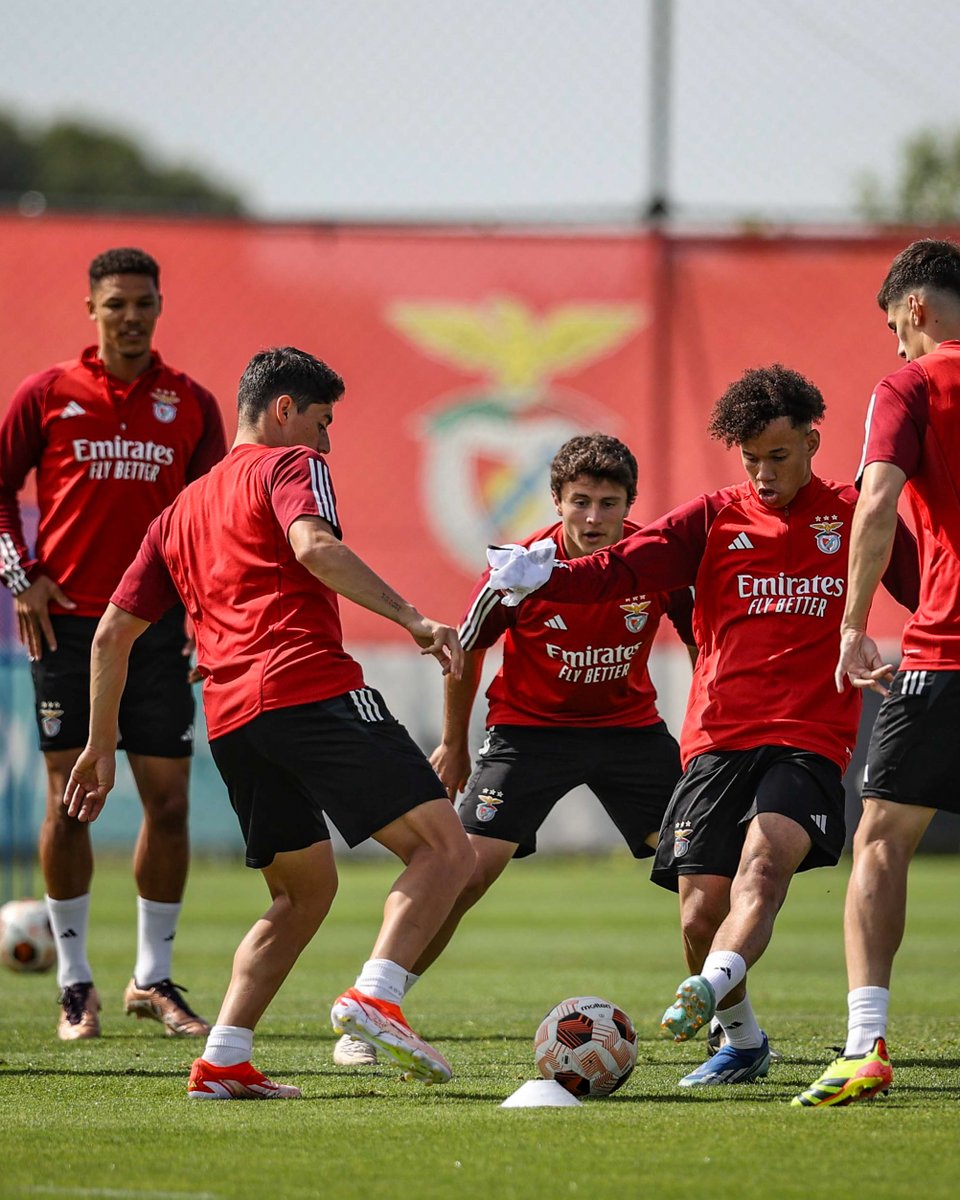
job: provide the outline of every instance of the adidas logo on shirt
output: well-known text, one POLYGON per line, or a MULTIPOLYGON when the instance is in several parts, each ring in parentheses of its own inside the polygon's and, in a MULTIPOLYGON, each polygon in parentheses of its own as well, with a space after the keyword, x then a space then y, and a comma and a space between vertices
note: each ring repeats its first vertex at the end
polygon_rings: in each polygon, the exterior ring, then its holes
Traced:
POLYGON ((70 401, 64 408, 60 414, 61 419, 65 419, 82 415, 86 415, 86 411, 80 404, 75 401, 70 401))
POLYGON ((754 545, 745 532, 740 532, 728 546, 729 550, 740 550, 753 549, 754 545))
POLYGON ((560 615, 558 613, 544 622, 544 625, 550 628, 558 630, 566 630, 568 628, 560 615))

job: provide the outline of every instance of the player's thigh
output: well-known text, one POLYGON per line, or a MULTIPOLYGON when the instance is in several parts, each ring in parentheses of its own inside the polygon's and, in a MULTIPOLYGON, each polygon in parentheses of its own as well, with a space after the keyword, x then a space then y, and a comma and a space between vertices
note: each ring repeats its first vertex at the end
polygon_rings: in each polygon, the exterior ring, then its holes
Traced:
POLYGON ((264 870, 273 864, 277 855, 305 850, 317 843, 328 841, 330 836, 321 805, 303 780, 295 764, 285 764, 263 753, 255 727, 260 717, 249 723, 210 742, 212 756, 224 782, 245 842, 245 860, 248 867, 264 870))
POLYGON ((872 731, 862 789, 862 795, 901 804, 960 813, 960 736, 960 671, 906 671, 897 673, 888 696, 884 698, 872 731))
POLYGON ((349 846, 355 846, 421 806, 443 801, 425 821, 442 829, 452 830, 450 805, 441 781, 405 728, 392 716, 379 691, 363 688, 328 700, 264 712, 249 724, 250 736, 264 759, 295 773, 313 801, 335 825, 349 846))
POLYGON ((577 731, 511 726, 490 728, 459 806, 460 820, 469 834, 478 838, 489 838, 516 844, 515 857, 524 857, 536 852, 538 831, 557 802, 572 789, 586 782, 585 766, 577 749, 577 731))
POLYGON ((678 890, 678 878, 683 875, 711 875, 732 879, 737 872, 745 834, 742 819, 754 800, 756 776, 753 752, 726 751, 700 754, 692 760, 678 782, 665 812, 651 875, 653 881, 672 890, 678 890))
POLYGON ((35 713, 40 748, 44 755, 58 756, 61 752, 75 751, 77 755, 87 743, 89 728, 90 657, 93 637, 98 623, 96 618, 52 615, 51 619, 58 643, 56 652, 45 647, 41 658, 30 665, 35 697, 35 713))
MULTIPOLYGON (((839 766, 820 755, 790 747, 765 747, 759 758, 761 773, 757 782, 755 800, 745 818, 748 823, 761 814, 776 814, 793 822, 809 840, 809 846, 795 869, 802 870, 837 864, 845 842, 845 795, 839 766)), ((791 839, 794 845, 786 846, 788 834, 783 832, 784 862, 803 844, 803 839, 791 839)), ((752 831, 758 837, 762 836, 762 826, 752 831)))
POLYGON ((668 804, 681 774, 679 747, 663 724, 644 728, 588 731, 594 735, 593 759, 587 781, 620 832, 634 856, 641 859, 654 853, 656 839, 650 844, 650 834, 659 834, 668 804))
POLYGON ((188 682, 189 660, 182 654, 185 641, 182 610, 174 608, 135 641, 130 657, 127 680, 121 700, 118 720, 120 736, 119 748, 131 755, 146 757, 174 759, 189 758, 193 751, 195 703, 192 687, 188 682))

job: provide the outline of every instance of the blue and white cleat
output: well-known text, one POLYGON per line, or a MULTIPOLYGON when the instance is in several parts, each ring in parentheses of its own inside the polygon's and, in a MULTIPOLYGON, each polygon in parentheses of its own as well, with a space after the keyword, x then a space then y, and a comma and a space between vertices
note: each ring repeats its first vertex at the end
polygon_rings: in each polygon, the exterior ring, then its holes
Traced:
POLYGON ((770 1051, 767 1037, 764 1033, 760 1048, 738 1049, 727 1044, 694 1071, 678 1081, 680 1087, 707 1087, 750 1082, 766 1076, 770 1066, 770 1051))
POLYGON ((674 1002, 664 1013, 660 1027, 660 1036, 679 1042, 685 1041, 696 1034, 703 1026, 711 1021, 716 1010, 716 999, 714 989, 707 979, 700 975, 687 977, 678 987, 674 1002))

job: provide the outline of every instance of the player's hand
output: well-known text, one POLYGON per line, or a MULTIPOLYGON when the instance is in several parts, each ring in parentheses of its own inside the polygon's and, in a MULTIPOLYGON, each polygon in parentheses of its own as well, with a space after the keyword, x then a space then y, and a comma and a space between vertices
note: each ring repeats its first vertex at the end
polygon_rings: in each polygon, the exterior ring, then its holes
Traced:
POLYGON ((470 775, 471 763, 468 748, 464 746, 452 746, 442 742, 431 754, 429 760, 444 786, 450 801, 455 802, 458 793, 464 791, 470 775))
POLYGON ((856 688, 872 690, 884 697, 890 692, 887 685, 893 680, 895 671, 892 664, 884 663, 876 644, 865 632, 858 630, 848 630, 841 633, 840 652, 835 672, 835 681, 838 692, 842 692, 847 679, 856 688))
POLYGON ((504 593, 502 603, 508 607, 516 607, 528 595, 542 586, 549 580, 555 565, 556 542, 549 538, 537 540, 527 548, 514 542, 501 546, 487 546, 487 559, 490 570, 489 581, 491 587, 504 593))
POLYGON ((434 656, 440 664, 444 675, 450 675, 456 679, 461 679, 464 661, 464 652, 456 629, 419 615, 407 629, 421 649, 421 654, 434 656))
POLYGON ((115 751, 101 751, 88 745, 79 757, 70 774, 63 800, 70 816, 82 822, 93 822, 103 809, 108 792, 113 788, 115 779, 115 751))
POLYGON ((19 639, 26 649, 31 661, 39 661, 42 656, 44 639, 51 650, 56 651, 57 645, 48 610, 51 601, 67 609, 73 609, 77 606, 62 591, 56 582, 48 576, 41 575, 13 600, 17 617, 19 639))

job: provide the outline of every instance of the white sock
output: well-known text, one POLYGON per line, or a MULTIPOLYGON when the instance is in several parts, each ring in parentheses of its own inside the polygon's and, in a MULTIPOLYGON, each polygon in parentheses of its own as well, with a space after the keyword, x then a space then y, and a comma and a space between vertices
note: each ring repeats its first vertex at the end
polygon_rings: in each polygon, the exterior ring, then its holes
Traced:
POLYGON ((711 951, 707 956, 700 974, 712 985, 718 1003, 743 980, 746 974, 746 962, 738 953, 726 951, 711 951))
POLYGON ((182 907, 180 903, 155 902, 138 896, 137 901, 138 923, 138 949, 133 978, 139 986, 144 988, 171 977, 173 945, 179 916, 182 907))
POLYGON ((738 1003, 717 1011, 717 1018, 724 1031, 728 1044, 737 1049, 756 1049, 762 1045, 763 1038, 748 996, 738 1003))
POLYGON ((404 988, 404 997, 419 980, 422 976, 407 972, 406 976, 406 980, 404 988))
POLYGON ((47 908, 58 956, 58 984, 61 989, 77 983, 91 982, 93 977, 87 954, 87 935, 91 895, 87 893, 78 897, 65 900, 54 900, 49 895, 45 896, 47 908))
POLYGON ((214 1025, 208 1035, 202 1058, 213 1065, 224 1067, 250 1061, 252 1054, 253 1030, 245 1028, 222 1025, 214 1025))
POLYGON ((386 959, 371 959, 365 963, 354 985, 358 991, 370 996, 399 1004, 403 998, 406 989, 407 971, 398 964, 386 959))
POLYGON ((848 1032, 844 1052, 846 1056, 858 1057, 868 1053, 877 1037, 886 1037, 890 991, 886 988, 871 986, 854 989, 848 993, 848 1032))

